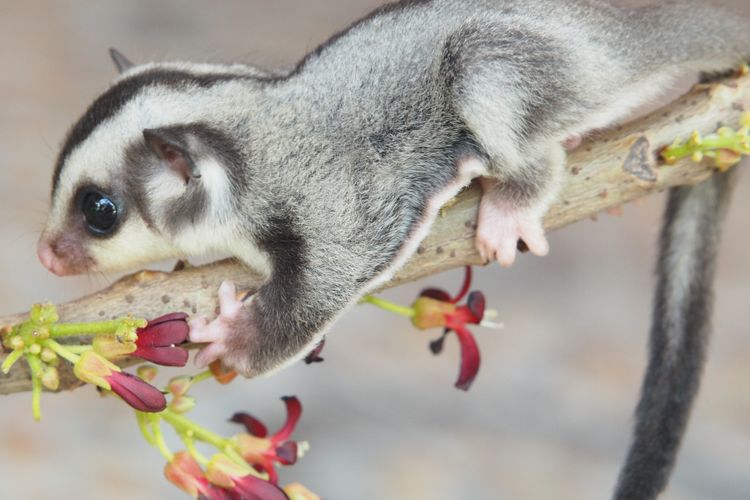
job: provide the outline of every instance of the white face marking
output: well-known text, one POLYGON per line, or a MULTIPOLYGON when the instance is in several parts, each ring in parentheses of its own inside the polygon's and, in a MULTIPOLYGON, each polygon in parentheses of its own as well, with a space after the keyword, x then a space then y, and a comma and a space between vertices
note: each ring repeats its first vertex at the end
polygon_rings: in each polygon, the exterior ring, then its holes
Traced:
POLYGON ((208 158, 200 162, 201 183, 204 185, 210 200, 210 210, 211 217, 221 220, 230 215, 232 210, 232 200, 231 185, 225 168, 212 158, 208 158))
MULTIPOLYGON (((58 183, 45 232, 51 238, 72 231, 71 224, 78 224, 83 218, 70 217, 71 206, 78 191, 84 185, 96 186, 103 191, 122 189, 125 182, 128 147, 143 142, 143 130, 200 122, 223 124, 222 117, 230 116, 238 107, 252 109, 251 93, 235 91, 236 82, 226 82, 209 88, 176 90, 161 86, 145 87, 113 116, 98 125, 85 141, 78 145, 67 158, 58 183)), ((149 214, 153 216, 153 227, 149 227, 133 207, 125 207, 127 215, 115 234, 108 238, 84 237, 80 244, 96 262, 95 270, 120 270, 167 258, 174 258, 213 253, 234 253, 229 242, 237 241, 237 226, 233 220, 231 186, 225 170, 215 159, 200 156, 198 160, 201 177, 198 181, 206 188, 209 201, 208 216, 193 225, 187 224, 177 235, 166 231, 163 215, 169 201, 185 193, 184 181, 177 176, 154 175, 144 180, 149 214)), ((222 71, 247 72, 246 67, 218 68, 214 66, 174 65, 174 69, 188 69, 193 73, 222 71)), ((241 260, 269 267, 259 250, 245 252, 241 260)), ((148 65, 128 72, 127 77, 152 68, 148 65)))
POLYGON ((95 262, 95 270, 107 272, 114 272, 132 269, 141 264, 177 257, 178 252, 172 244, 149 229, 142 220, 135 221, 128 220, 114 237, 102 239, 92 239, 87 246, 88 252, 95 262))

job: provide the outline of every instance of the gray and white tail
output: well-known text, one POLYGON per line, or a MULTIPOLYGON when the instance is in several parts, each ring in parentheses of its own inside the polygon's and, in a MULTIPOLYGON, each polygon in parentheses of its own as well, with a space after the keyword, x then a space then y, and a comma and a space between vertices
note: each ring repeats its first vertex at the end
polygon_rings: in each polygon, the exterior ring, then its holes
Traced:
POLYGON ((655 296, 650 343, 650 357, 636 414, 635 435, 614 496, 615 500, 647 500, 655 498, 667 484, 700 382, 709 336, 713 298, 712 287, 722 222, 737 172, 714 174, 711 179, 697 186, 676 188, 671 191, 665 217, 657 269, 658 285, 655 296))
MULTIPOLYGON (((737 172, 732 171, 724 174, 716 173, 707 181, 697 186, 676 188, 671 190, 662 231, 657 272, 658 283, 654 301, 648 365, 636 411, 634 436, 614 494, 614 500, 654 500, 667 485, 700 383, 710 333, 713 298, 713 284, 721 227, 737 172)), ((634 51, 641 61, 650 58, 651 64, 646 64, 645 73, 675 68, 713 73, 725 72, 750 59, 750 21, 704 2, 690 2, 666 3, 630 11, 631 25, 638 27, 633 35, 641 40, 641 48, 634 51)))

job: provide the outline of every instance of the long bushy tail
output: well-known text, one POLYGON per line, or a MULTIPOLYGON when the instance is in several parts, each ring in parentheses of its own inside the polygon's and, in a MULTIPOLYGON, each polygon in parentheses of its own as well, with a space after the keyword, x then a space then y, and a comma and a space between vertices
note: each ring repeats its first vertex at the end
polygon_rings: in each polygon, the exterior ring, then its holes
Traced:
POLYGON ((676 188, 671 191, 661 237, 660 254, 657 270, 658 282, 654 305, 650 344, 650 357, 636 414, 635 435, 614 496, 615 500, 648 500, 656 498, 667 484, 700 382, 709 334, 713 299, 712 288, 721 225, 731 193, 736 171, 723 174, 714 174, 711 179, 697 186, 676 188))

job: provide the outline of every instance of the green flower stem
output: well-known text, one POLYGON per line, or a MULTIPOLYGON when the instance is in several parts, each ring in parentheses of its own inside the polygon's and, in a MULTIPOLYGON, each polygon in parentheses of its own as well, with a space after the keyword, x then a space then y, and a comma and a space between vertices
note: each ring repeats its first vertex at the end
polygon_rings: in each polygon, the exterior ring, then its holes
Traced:
POLYGON ((147 416, 144 412, 135 411, 136 419, 140 430, 145 440, 152 446, 156 446, 156 441, 148 426, 148 421, 147 416))
POLYGON ((209 464, 209 459, 199 452, 195 446, 195 442, 192 438, 192 431, 188 431, 186 434, 180 433, 179 436, 185 445, 187 450, 194 459, 200 464, 205 467, 209 464))
POLYGON ((41 380, 42 370, 43 369, 41 360, 37 355, 27 354, 26 359, 30 368, 31 373, 32 391, 32 410, 34 421, 41 421, 41 404, 42 384, 41 380))
POLYGON ((89 345, 67 345, 66 344, 65 349, 74 354, 79 354, 77 355, 83 354, 83 353, 94 349, 93 346, 89 345))
POLYGON ((225 454, 236 463, 246 469, 246 473, 260 478, 267 479, 267 475, 259 473, 252 468, 248 466, 246 461, 239 455, 235 443, 201 427, 185 417, 167 409, 161 413, 159 415, 177 431, 178 435, 185 435, 191 433, 194 438, 209 444, 225 454))
POLYGON ((671 146, 664 151, 663 156, 676 159, 684 158, 692 155, 697 152, 709 153, 713 151, 724 149, 731 150, 739 153, 746 154, 750 154, 750 149, 747 144, 747 138, 741 139, 735 134, 723 136, 713 135, 704 137, 697 143, 690 141, 679 145, 671 146))
POLYGON ((49 339, 44 341, 43 345, 49 348, 61 357, 73 364, 77 363, 80 357, 74 353, 70 351, 65 347, 53 340, 49 339))
POLYGON ((160 427, 162 414, 152 414, 145 416, 148 418, 156 447, 168 462, 172 462, 174 456, 167 445, 160 427))
POLYGON ((7 374, 15 363, 24 355, 24 350, 23 348, 17 349, 11 352, 5 359, 0 368, 3 374, 7 374))
POLYGON ((199 426, 187 418, 169 410, 166 410, 158 414, 175 429, 180 435, 191 432, 194 437, 199 440, 207 443, 213 446, 219 450, 224 451, 228 447, 232 447, 232 443, 228 440, 218 435, 199 426))
POLYGON ((191 382, 191 386, 197 383, 213 378, 213 374, 210 370, 206 370, 206 371, 192 377, 191 382))
POLYGON ((122 324, 124 320, 114 320, 110 321, 89 323, 62 323, 49 326, 51 337, 55 338, 75 336, 92 335, 110 335, 115 333, 122 324))
POLYGON ((411 318, 412 318, 417 314, 413 308, 402 306, 378 297, 368 295, 362 298, 361 302, 370 304, 387 311, 411 318))

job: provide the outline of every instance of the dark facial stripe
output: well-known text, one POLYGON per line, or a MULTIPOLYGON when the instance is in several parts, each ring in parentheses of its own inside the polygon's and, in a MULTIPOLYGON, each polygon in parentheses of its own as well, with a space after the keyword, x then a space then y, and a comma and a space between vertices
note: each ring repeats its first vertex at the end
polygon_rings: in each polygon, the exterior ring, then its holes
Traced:
POLYGON ((53 195, 56 191, 65 161, 77 147, 87 139, 100 124, 113 116, 138 94, 145 87, 159 85, 170 87, 178 87, 192 85, 206 88, 222 82, 237 79, 250 78, 246 76, 226 73, 204 74, 193 74, 184 71, 155 69, 134 75, 119 82, 95 100, 71 130, 58 157, 53 176, 53 195))

